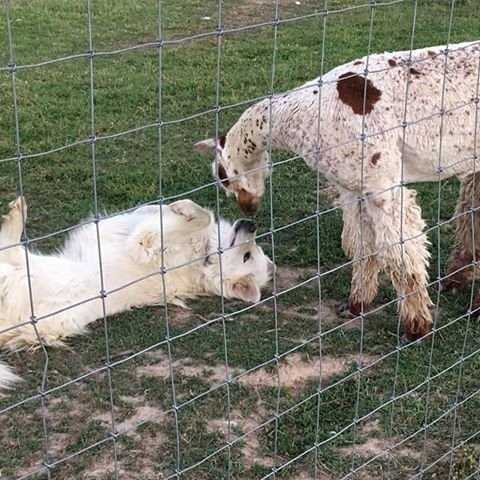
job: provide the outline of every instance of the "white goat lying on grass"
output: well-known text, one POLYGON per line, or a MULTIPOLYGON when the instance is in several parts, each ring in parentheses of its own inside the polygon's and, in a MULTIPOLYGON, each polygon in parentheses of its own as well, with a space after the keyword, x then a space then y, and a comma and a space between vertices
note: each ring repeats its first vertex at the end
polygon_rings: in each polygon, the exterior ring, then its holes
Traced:
MULTIPOLYGON (((138 307, 152 305, 163 305, 167 302, 185 307, 184 300, 206 295, 221 295, 250 302, 259 302, 261 288, 269 281, 273 273, 273 264, 254 241, 256 226, 250 220, 239 220, 232 225, 224 220, 220 220, 220 229, 222 253, 222 277, 220 273, 218 249, 218 230, 212 213, 189 200, 181 200, 162 207, 163 227, 163 244, 161 236, 159 206, 146 206, 132 212, 101 219, 98 225, 101 250, 102 268, 100 272, 96 225, 92 222, 73 231, 59 253, 51 255, 28 252, 28 276, 25 248, 19 244, 23 228, 22 215, 26 219, 27 205, 19 198, 10 204, 10 212, 5 216, 0 232, 0 285, 0 347, 12 349, 40 346, 39 336, 44 345, 62 346, 62 340, 73 335, 84 333, 86 326, 104 315, 104 308, 100 292, 104 290, 105 315, 110 315, 138 307), (162 264, 165 270, 165 299, 161 274, 162 264), (36 321, 32 322, 32 307, 36 321)), ((6 366, 0 363, 0 390, 18 378, 6 366)))
MULTIPOLYGON (((224 137, 197 142, 196 149, 215 151, 214 171, 225 189, 235 194, 240 209, 247 214, 255 214, 265 190, 264 184, 270 168, 269 146, 292 150, 336 187, 343 210, 344 227, 342 237, 344 252, 355 260, 347 312, 354 317, 367 310, 376 296, 380 268, 388 272, 399 297, 406 342, 428 335, 432 320, 429 308, 432 304, 427 291, 428 242, 423 230, 425 225, 413 191, 404 186, 409 183, 434 181, 457 175, 463 183, 459 212, 470 206, 474 171, 480 171, 479 153, 480 135, 478 131, 479 96, 478 77, 480 57, 479 41, 448 46, 373 55, 340 66, 298 89, 261 101, 247 109, 224 137)), ((472 258, 470 215, 462 215, 458 222, 458 245, 450 263, 450 283, 460 287, 468 276, 467 268, 472 258)))

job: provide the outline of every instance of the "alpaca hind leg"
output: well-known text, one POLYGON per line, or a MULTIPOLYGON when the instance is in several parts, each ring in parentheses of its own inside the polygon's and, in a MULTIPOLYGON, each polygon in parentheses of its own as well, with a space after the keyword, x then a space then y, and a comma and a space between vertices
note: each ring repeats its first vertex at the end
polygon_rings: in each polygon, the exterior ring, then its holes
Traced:
POLYGON ((3 216, 3 222, 0 231, 0 247, 9 247, 0 250, 0 261, 2 262, 14 264, 21 264, 24 260, 24 250, 21 246, 17 245, 20 241, 23 230, 24 221, 26 221, 27 211, 27 206, 23 197, 18 197, 17 199, 9 203, 9 213, 3 216))
POLYGON ((462 180, 459 197, 456 208, 456 241, 454 249, 450 256, 448 264, 446 276, 442 282, 444 288, 450 288, 459 290, 465 287, 473 277, 474 271, 474 266, 473 264, 474 256, 478 261, 480 253, 480 211, 475 211, 467 213, 471 208, 478 209, 480 206, 480 173, 469 175, 462 180))
POLYGON ((352 271, 351 289, 347 305, 341 307, 340 312, 342 316, 351 317, 356 317, 362 312, 367 312, 375 297, 378 289, 378 276, 380 268, 380 264, 375 254, 375 237, 372 222, 365 210, 360 211, 360 202, 350 202, 343 206, 343 215, 344 225, 342 233, 342 246, 344 251, 348 257, 354 260, 352 271))
POLYGON ((425 224, 421 216, 421 211, 415 199, 417 193, 404 187, 396 187, 392 190, 384 193, 375 202, 368 202, 367 207, 373 219, 375 227, 378 256, 382 266, 389 274, 400 301, 400 313, 404 326, 405 332, 404 339, 410 342, 427 335, 430 331, 432 320, 430 309, 432 305, 427 289, 428 281, 428 275, 427 271, 429 255, 427 247, 428 241, 423 231, 425 224))

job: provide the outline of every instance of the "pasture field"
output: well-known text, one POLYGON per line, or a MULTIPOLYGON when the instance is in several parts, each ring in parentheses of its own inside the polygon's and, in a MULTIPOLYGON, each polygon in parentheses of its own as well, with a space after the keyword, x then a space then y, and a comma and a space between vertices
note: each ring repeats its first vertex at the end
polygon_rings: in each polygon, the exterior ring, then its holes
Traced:
MULTIPOLYGON (((257 219, 262 246, 272 255, 270 228, 274 229, 274 255, 278 269, 275 281, 263 294, 264 302, 251 308, 239 302, 209 299, 189 303, 190 311, 176 307, 139 309, 95 323, 86 335, 69 341, 66 348, 1 354, 25 381, 0 400, 0 478, 71 479, 145 479, 178 478, 182 480, 269 479, 385 479, 464 480, 480 476, 480 326, 476 318, 465 314, 473 291, 441 292, 435 280, 443 275, 454 236, 453 214, 459 187, 458 180, 416 185, 431 241, 431 297, 436 302, 434 341, 400 349, 397 304, 389 281, 383 278, 373 311, 362 320, 347 321, 337 316, 336 309, 348 297, 351 267, 341 248, 341 210, 332 207, 329 187, 299 159, 287 162, 289 153, 274 151, 272 206, 267 195, 257 219), (43 379, 46 395, 38 395, 43 379), (322 214, 316 219, 317 199, 322 214)), ((184 195, 209 208, 232 220, 239 217, 234 201, 218 191, 211 177, 210 159, 192 150, 193 143, 230 127, 252 99, 293 88, 319 75, 324 37, 324 71, 367 53, 371 23, 371 52, 409 49, 416 2, 414 48, 446 43, 451 1, 435 0, 380 2, 373 10, 365 0, 330 0, 325 22, 323 0, 280 1, 279 22, 274 26, 275 3, 270 0, 223 0, 221 36, 215 35, 218 19, 217 0, 104 0, 91 2, 91 38, 85 0, 11 0, 9 11, 15 73, 19 147, 16 143, 11 66, 5 7, 0 12, 0 204, 3 213, 22 187, 29 205, 28 234, 35 248, 50 252, 63 242, 65 232, 93 212, 95 187, 99 211, 114 211, 184 195), (96 135, 94 172, 90 138, 96 135), (159 37, 167 41, 159 48, 155 43, 159 37), (94 114, 91 110, 91 84, 94 96, 94 114), (43 61, 71 57, 51 64, 43 61), (271 72, 275 44, 275 71, 271 72), (93 57, 82 55, 92 49, 93 57)), ((479 39, 480 4, 475 0, 456 0, 450 42, 479 39)))

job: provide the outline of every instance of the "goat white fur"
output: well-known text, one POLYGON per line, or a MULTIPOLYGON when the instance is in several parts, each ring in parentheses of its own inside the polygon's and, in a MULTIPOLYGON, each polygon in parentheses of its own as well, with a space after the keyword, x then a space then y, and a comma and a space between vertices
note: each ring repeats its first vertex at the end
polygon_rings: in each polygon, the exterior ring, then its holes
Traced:
POLYGON ((202 141, 196 144, 196 149, 216 151, 215 171, 225 188, 235 194, 239 207, 246 213, 255 213, 265 190, 265 179, 270 169, 269 147, 285 148, 303 157, 308 164, 336 187, 343 210, 344 227, 342 237, 344 252, 354 259, 348 310, 354 317, 367 310, 376 295, 379 269, 387 271, 398 294, 407 340, 413 340, 428 334, 432 320, 429 308, 432 304, 427 291, 428 242, 423 230, 425 225, 413 191, 404 187, 407 183, 433 181, 456 175, 464 181, 480 166, 478 154, 480 135, 475 133, 479 111, 479 75, 480 45, 475 42, 415 50, 371 55, 340 66, 299 88, 262 101, 247 109, 224 137, 202 141))
MULTIPOLYGON (((220 244, 222 248, 222 275, 220 275, 218 247, 218 229, 211 212, 188 200, 181 200, 166 206, 146 206, 129 213, 124 213, 102 219, 97 223, 101 249, 101 271, 98 250, 96 225, 92 222, 72 231, 60 253, 49 255, 28 252, 19 244, 27 209, 25 203, 19 198, 10 204, 10 212, 5 216, 0 232, 0 285, 0 347, 14 349, 40 346, 40 338, 44 345, 62 346, 62 340, 73 335, 84 333, 86 326, 97 319, 110 315, 141 306, 162 305, 167 302, 185 307, 184 300, 205 295, 223 295, 227 298, 236 298, 253 303, 260 299, 260 290, 270 279, 273 273, 273 264, 254 240, 256 226, 249 220, 240 220, 232 224, 220 219, 220 244), (161 274, 162 264, 165 270, 165 298, 161 274), (160 225, 160 208, 162 208, 163 244, 160 225), (34 327, 31 321, 33 314, 37 320, 34 327), (104 305, 100 293, 105 292, 104 305)), ((0 389, 8 386, 16 377, 6 365, 0 363, 0 389)))

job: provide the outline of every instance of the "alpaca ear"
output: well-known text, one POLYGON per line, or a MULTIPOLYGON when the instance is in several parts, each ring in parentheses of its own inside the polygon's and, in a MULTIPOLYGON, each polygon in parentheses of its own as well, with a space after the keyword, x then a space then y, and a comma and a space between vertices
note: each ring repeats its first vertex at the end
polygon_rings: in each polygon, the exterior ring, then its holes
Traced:
POLYGON ((210 153, 214 151, 217 145, 216 139, 214 138, 210 138, 198 142, 194 144, 193 148, 198 151, 206 153, 210 153))
POLYGON ((233 282, 231 296, 241 300, 248 303, 255 303, 259 301, 261 297, 260 290, 255 284, 252 275, 248 275, 238 279, 233 282))
POLYGON ((225 145, 225 139, 226 139, 225 135, 222 135, 217 138, 211 138, 200 141, 194 144, 193 148, 198 151, 206 153, 212 153, 218 148, 220 151, 225 145))

